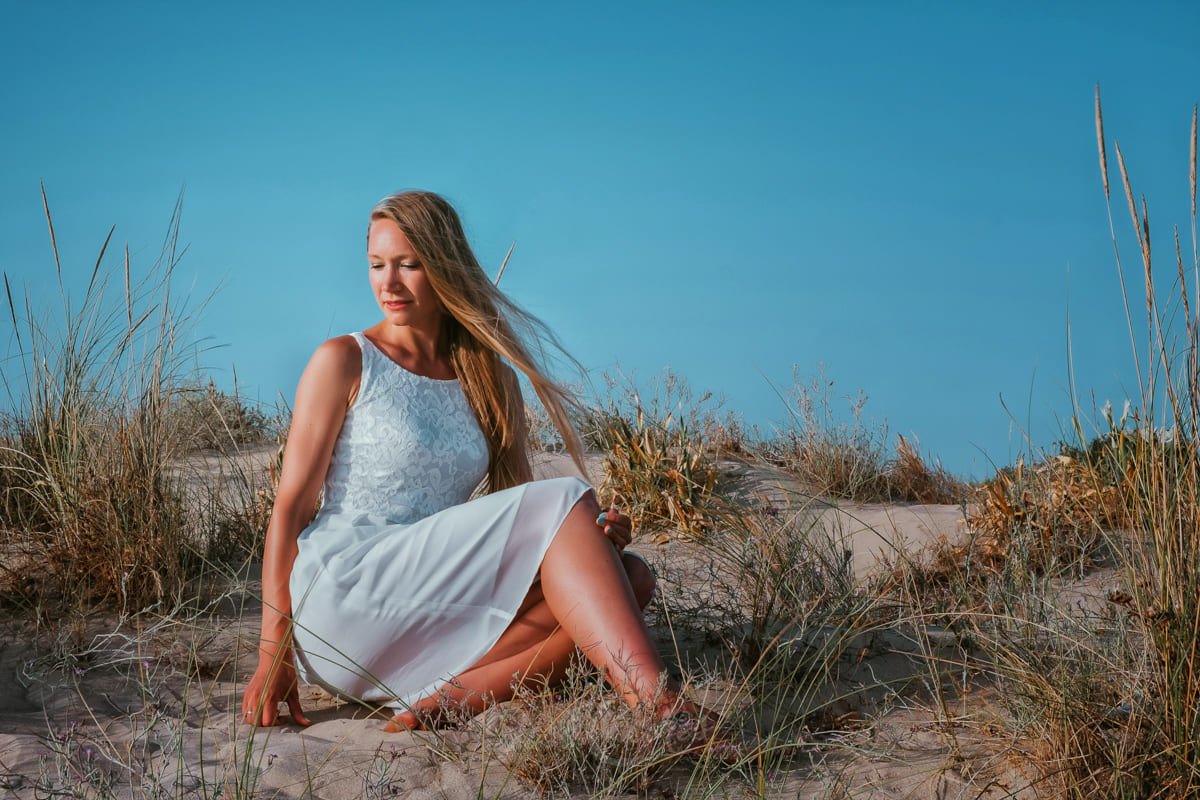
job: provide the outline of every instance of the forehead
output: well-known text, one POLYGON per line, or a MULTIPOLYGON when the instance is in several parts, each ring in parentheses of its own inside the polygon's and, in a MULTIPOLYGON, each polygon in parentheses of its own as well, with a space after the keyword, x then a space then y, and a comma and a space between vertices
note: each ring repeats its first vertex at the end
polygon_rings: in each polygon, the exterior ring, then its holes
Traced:
POLYGON ((371 222, 368 231, 368 240, 367 244, 368 254, 415 254, 415 250, 399 226, 391 219, 378 219, 371 222))

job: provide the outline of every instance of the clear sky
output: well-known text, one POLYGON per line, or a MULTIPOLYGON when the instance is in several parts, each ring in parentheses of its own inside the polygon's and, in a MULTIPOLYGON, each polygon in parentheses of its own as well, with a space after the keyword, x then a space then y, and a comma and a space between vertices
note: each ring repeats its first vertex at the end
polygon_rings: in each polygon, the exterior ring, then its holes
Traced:
MULTIPOLYGON (((376 322, 363 251, 366 213, 377 199, 398 188, 433 188, 457 204, 482 262, 497 268, 511 241, 518 245, 502 284, 517 301, 544 319, 595 376, 618 365, 645 378, 668 366, 762 426, 786 416, 773 388, 824 365, 836 396, 867 393, 866 416, 919 439, 921 448, 961 474, 981 477, 1027 448, 1018 426, 1044 446, 1059 438, 1070 418, 1065 321, 1071 316, 1077 388, 1087 406, 1137 395, 1098 170, 1093 117, 1093 84, 1102 83, 1107 133, 1121 141, 1137 192, 1147 194, 1162 273, 1172 274, 1170 224, 1188 225, 1187 144, 1192 105, 1200 98, 1200 3, 623 3, 35 3, 0 0, 0 269, 49 303, 55 275, 38 190, 46 182, 68 281, 79 296, 109 225, 132 252, 135 272, 153 261, 179 191, 185 196, 177 288, 203 296, 220 285, 197 328, 214 345, 202 363, 226 387, 235 367, 244 392, 267 401, 292 396, 300 370, 321 340, 376 322)), ((1140 274, 1122 199, 1115 219, 1139 298, 1140 274)), ((0 333, 9 355, 15 346, 7 318, 0 333)))

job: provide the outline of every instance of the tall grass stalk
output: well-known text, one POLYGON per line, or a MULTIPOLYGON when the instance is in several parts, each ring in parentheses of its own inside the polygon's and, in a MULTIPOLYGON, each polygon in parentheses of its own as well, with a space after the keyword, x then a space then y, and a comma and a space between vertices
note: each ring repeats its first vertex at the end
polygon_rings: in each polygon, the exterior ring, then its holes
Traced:
POLYGON ((1001 665, 1038 703, 1037 721, 1057 751, 1055 760, 1065 775, 1064 790, 1073 797, 1186 798, 1200 795, 1200 408, 1200 295, 1200 254, 1196 233, 1196 107, 1192 113, 1188 171, 1191 202, 1191 255, 1185 261, 1178 228, 1173 228, 1175 266, 1172 286, 1164 292, 1155 271, 1147 200, 1135 194, 1124 153, 1114 140, 1120 182, 1141 262, 1144 292, 1144 356, 1135 333, 1138 315, 1132 309, 1113 211, 1108 168, 1108 147, 1097 85, 1095 118, 1102 182, 1138 388, 1137 404, 1117 423, 1107 413, 1108 430, 1089 443, 1083 434, 1078 407, 1073 422, 1079 445, 1066 448, 1089 471, 1095 487, 1120 506, 1107 522, 1122 524, 1111 536, 1127 589, 1108 595, 1122 625, 1064 627, 1061 615, 1056 625, 1042 619, 1028 646, 1000 648, 1009 658, 1001 665))
POLYGON ((7 421, 0 457, 0 507, 6 552, 2 561, 5 595, 80 606, 104 603, 132 612, 165 599, 182 588, 197 554, 183 499, 167 468, 180 451, 171 408, 173 395, 195 351, 186 333, 193 313, 171 296, 171 278, 179 259, 180 200, 174 209, 160 254, 142 279, 134 281, 127 247, 123 259, 124 292, 116 299, 111 292, 112 271, 104 267, 113 229, 101 247, 81 298, 68 289, 57 247, 54 223, 43 188, 43 200, 58 279, 61 314, 39 312, 28 289, 19 304, 7 273, 4 277, 8 311, 14 327, 19 375, 6 369, 3 381, 14 413, 7 421))

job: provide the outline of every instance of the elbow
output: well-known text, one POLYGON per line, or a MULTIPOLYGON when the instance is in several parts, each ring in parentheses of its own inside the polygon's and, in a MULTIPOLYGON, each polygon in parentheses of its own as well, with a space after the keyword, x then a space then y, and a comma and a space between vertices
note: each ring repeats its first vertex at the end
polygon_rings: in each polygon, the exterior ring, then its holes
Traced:
POLYGON ((280 493, 276 497, 271 514, 267 532, 268 539, 281 536, 287 539, 294 540, 316 515, 319 505, 315 498, 305 497, 290 493, 280 493))

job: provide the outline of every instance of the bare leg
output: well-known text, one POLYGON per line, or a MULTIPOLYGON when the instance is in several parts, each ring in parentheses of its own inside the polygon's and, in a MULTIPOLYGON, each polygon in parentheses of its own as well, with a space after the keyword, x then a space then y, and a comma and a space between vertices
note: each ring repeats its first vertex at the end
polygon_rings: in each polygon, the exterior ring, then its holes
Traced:
POLYGON ((595 519, 599 511, 594 495, 589 492, 580 499, 567 516, 547 551, 541 566, 541 583, 548 607, 572 641, 622 695, 630 706, 656 701, 665 667, 651 639, 620 558, 606 538, 596 535, 595 519))
MULTIPOLYGON (((524 681, 535 680, 552 685, 562 679, 576 649, 575 643, 552 614, 540 584, 535 584, 513 621, 492 649, 476 664, 439 689, 435 694, 414 704, 411 710, 397 714, 388 726, 389 730, 410 729, 423 726, 422 716, 436 716, 443 703, 468 713, 477 713, 493 703, 511 699, 516 688, 524 681)), ((655 589, 655 579, 644 563, 634 556, 623 555, 617 563, 625 583, 632 592, 638 613, 648 605, 655 589)), ((615 551, 601 535, 599 539, 615 556, 615 551)))

